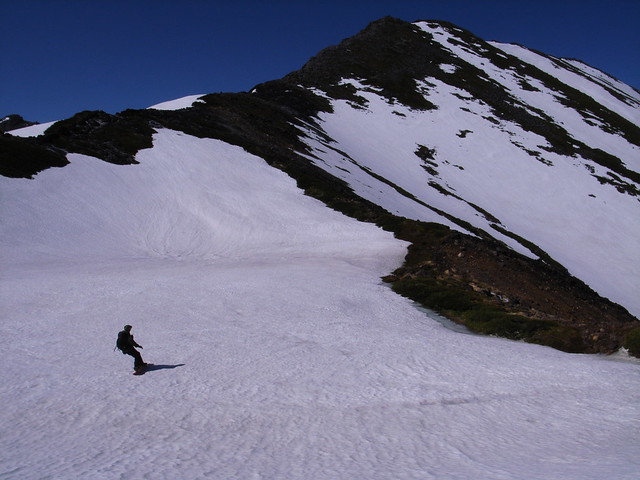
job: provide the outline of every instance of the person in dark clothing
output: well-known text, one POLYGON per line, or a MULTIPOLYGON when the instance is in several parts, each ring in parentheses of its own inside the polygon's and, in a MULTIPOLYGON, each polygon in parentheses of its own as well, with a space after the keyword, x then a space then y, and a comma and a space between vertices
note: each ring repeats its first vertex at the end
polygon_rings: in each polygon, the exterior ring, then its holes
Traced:
POLYGON ((123 354, 126 354, 134 357, 134 370, 138 371, 146 365, 142 358, 140 353, 134 348, 137 347, 141 349, 144 348, 135 342, 133 335, 131 333, 132 325, 125 325, 123 330, 118 334, 117 343, 117 348, 121 350, 123 354))

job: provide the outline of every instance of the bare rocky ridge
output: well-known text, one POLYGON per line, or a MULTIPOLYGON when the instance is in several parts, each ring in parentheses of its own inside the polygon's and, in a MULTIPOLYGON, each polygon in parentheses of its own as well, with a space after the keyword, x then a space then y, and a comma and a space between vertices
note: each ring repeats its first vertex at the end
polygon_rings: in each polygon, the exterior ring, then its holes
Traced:
POLYGON ((22 116, 15 114, 11 114, 0 119, 0 132, 5 132, 22 128, 37 124, 36 122, 26 121, 22 116))

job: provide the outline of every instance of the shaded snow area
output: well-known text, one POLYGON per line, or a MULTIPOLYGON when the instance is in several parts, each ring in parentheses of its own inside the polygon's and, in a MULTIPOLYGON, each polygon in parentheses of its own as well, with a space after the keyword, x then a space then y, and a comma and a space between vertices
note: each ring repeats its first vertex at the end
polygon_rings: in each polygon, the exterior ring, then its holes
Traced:
POLYGON ((450 331, 382 284, 379 278, 401 264, 407 246, 376 227, 349 219, 304 196, 291 179, 239 148, 162 129, 154 138, 154 148, 138 152, 139 165, 118 166, 74 154, 68 167, 43 171, 33 180, 1 179, 0 226, 3 366, 0 370, 0 479, 422 479, 635 480, 640 469, 640 394, 637 363, 595 356, 565 354, 548 348, 450 331), (145 360, 157 366, 142 376, 132 376, 132 358, 113 351, 116 333, 129 322, 145 360))
MULTIPOLYGON (((636 196, 620 192, 610 183, 602 184, 598 178, 617 178, 616 174, 588 159, 564 156, 554 152, 547 140, 511 121, 497 119, 490 106, 474 97, 467 91, 432 77, 418 83, 419 90, 436 109, 417 111, 383 97, 380 91, 353 77, 340 82, 356 88, 365 106, 348 101, 331 99, 333 112, 319 114, 321 133, 311 126, 305 131, 306 142, 312 151, 306 156, 315 164, 347 182, 359 195, 398 215, 425 221, 433 221, 464 231, 464 226, 454 225, 444 212, 487 232, 520 253, 536 258, 527 246, 495 229, 493 225, 535 244, 601 295, 621 305, 640 318, 638 239, 640 235, 640 203, 636 196)), ((564 106, 561 98, 533 77, 523 78, 514 72, 496 67, 486 58, 466 47, 445 28, 423 22, 416 24, 457 57, 481 69, 494 81, 501 85, 535 115, 541 111, 560 123, 572 137, 596 149, 600 148, 620 158, 628 169, 640 173, 640 148, 602 128, 595 118, 586 119, 574 109, 564 106), (523 86, 523 81, 536 87, 533 91, 523 86)), ((611 86, 626 96, 623 102, 603 88, 604 74, 599 77, 585 66, 582 74, 576 73, 579 63, 565 62, 574 66, 555 75, 567 84, 582 90, 608 108, 634 121, 640 120, 640 96, 609 78, 611 86)), ((517 46, 503 46, 505 50, 547 71, 560 70, 551 60, 517 46)), ((455 76, 455 69, 443 64, 443 71, 455 76)))

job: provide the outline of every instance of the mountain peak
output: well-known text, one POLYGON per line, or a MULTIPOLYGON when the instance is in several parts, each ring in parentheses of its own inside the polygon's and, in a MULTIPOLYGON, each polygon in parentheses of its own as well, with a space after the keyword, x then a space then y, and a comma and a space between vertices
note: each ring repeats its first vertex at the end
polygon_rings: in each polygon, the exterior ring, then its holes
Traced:
POLYGON ((283 80, 288 84, 322 91, 328 97, 365 108, 367 103, 362 93, 368 90, 384 98, 391 104, 397 103, 415 110, 430 110, 439 108, 432 99, 436 83, 447 86, 454 95, 487 105, 489 109, 487 119, 493 123, 508 122, 544 138, 548 144, 547 149, 558 154, 572 156, 579 155, 598 165, 612 170, 621 181, 600 177, 615 184, 628 193, 638 195, 636 184, 640 179, 636 171, 628 168, 623 160, 600 148, 594 148, 568 130, 563 122, 548 113, 548 103, 539 101, 546 91, 547 97, 574 111, 587 123, 597 122, 600 129, 619 135, 632 145, 640 147, 640 95, 623 85, 605 81, 579 62, 563 60, 524 48, 485 41, 471 33, 448 22, 431 20, 410 23, 391 17, 386 17, 370 24, 358 34, 320 52, 300 69, 285 76, 283 80), (553 74, 565 72, 561 78, 553 74), (353 82, 360 84, 362 88, 356 88, 353 82))
POLYGON ((341 78, 354 78, 361 79, 370 86, 381 89, 383 95, 419 109, 433 108, 417 91, 415 81, 436 72, 438 62, 443 56, 439 46, 425 41, 426 35, 413 24, 391 17, 385 17, 370 24, 358 34, 342 41, 339 45, 326 48, 311 59, 299 70, 288 75, 284 79, 290 82, 308 87, 331 88, 331 94, 337 97, 352 98, 352 88, 339 85, 341 78))

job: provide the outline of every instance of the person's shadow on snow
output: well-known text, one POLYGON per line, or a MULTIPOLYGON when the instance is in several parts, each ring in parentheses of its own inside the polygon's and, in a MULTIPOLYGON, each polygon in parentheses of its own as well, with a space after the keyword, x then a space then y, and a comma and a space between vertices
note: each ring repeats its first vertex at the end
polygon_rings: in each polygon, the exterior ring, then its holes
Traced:
POLYGON ((186 365, 185 364, 165 365, 159 364, 155 364, 153 365, 149 365, 146 369, 147 372, 158 370, 168 369, 172 369, 186 365))

